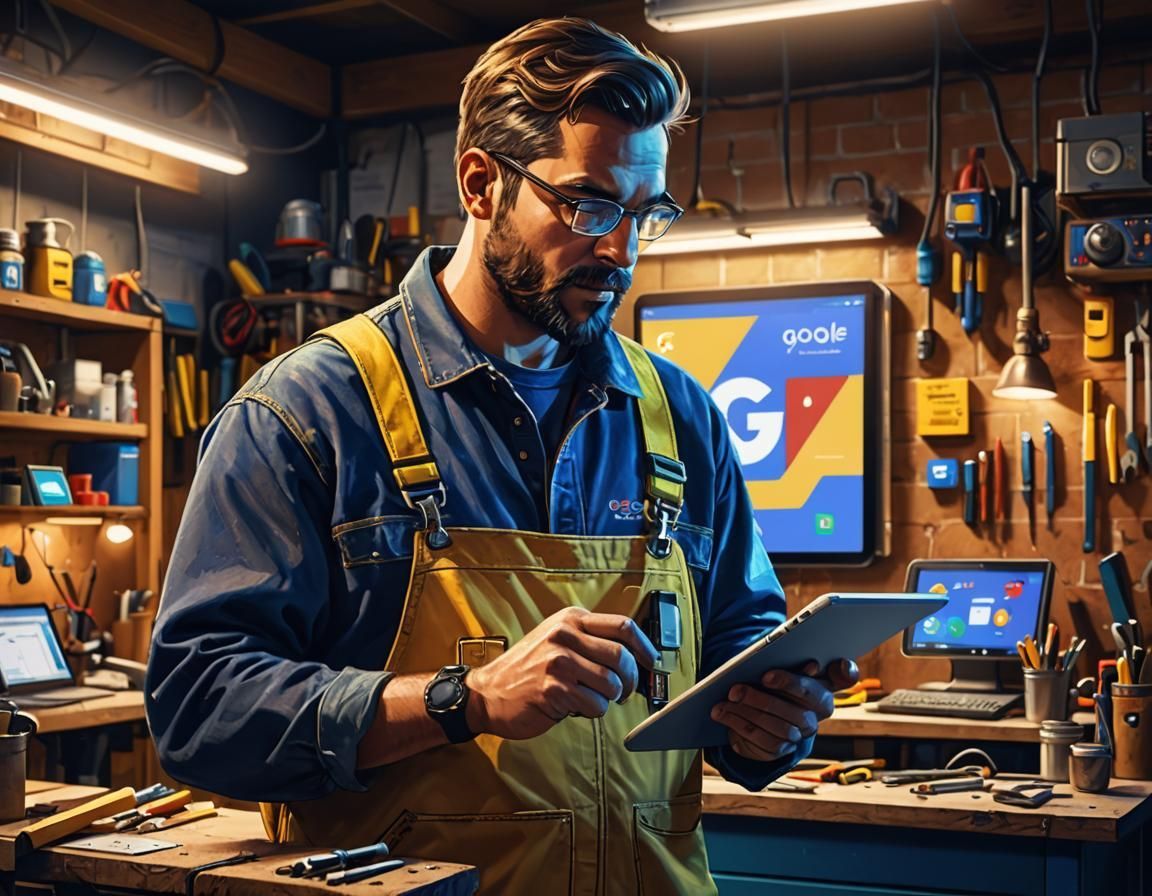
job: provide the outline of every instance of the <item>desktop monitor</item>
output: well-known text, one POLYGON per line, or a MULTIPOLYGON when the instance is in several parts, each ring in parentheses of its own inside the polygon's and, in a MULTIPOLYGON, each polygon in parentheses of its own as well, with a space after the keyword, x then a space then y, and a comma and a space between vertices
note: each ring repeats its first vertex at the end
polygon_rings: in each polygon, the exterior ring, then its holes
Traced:
POLYGON ((947 594, 948 602, 942 609, 904 630, 903 651, 904 655, 951 659, 954 679, 947 683, 920 685, 922 689, 989 691, 1000 690, 998 660, 1019 663, 1016 644, 1030 634, 1039 643, 1046 627, 1055 566, 1048 560, 914 560, 908 567, 905 591, 947 594))
POLYGON ((635 331, 638 341, 648 349, 685 369, 707 389, 726 420, 731 441, 741 466, 765 546, 775 566, 864 565, 886 550, 884 535, 889 481, 887 428, 890 417, 888 379, 889 290, 871 280, 830 282, 653 293, 640 296, 636 302, 635 331))

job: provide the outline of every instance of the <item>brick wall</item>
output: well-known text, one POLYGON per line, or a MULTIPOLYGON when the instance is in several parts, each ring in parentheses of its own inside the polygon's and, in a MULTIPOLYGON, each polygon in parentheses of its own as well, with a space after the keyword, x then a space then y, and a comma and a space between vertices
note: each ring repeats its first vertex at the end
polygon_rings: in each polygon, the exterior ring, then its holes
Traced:
MULTIPOLYGON (((1098 553, 1083 553, 1081 431, 1082 378, 1096 379, 1098 420, 1109 402, 1118 404, 1123 435, 1124 361, 1089 362, 1082 354, 1082 303, 1059 271, 1037 279, 1036 294, 1042 326, 1051 333, 1052 348, 1045 356, 1058 383, 1058 397, 1050 402, 1024 403, 994 399, 991 394, 1004 361, 1010 356, 1015 312, 1020 303, 1020 271, 994 256, 981 331, 968 337, 954 312, 947 275, 932 289, 939 342, 934 359, 922 365, 916 358, 915 332, 923 323, 925 290, 915 282, 915 249, 931 189, 927 149, 927 88, 794 103, 791 122, 792 178, 797 203, 823 204, 831 175, 863 169, 901 194, 900 234, 886 241, 640 259, 630 298, 649 292, 825 279, 874 278, 894 292, 892 322, 892 554, 863 569, 788 569, 781 572, 791 611, 825 590, 902 590, 907 562, 918 557, 1047 557, 1058 568, 1051 615, 1065 635, 1074 629, 1089 639, 1081 674, 1112 649, 1106 626, 1110 619, 1095 563, 1107 552, 1124 550, 1134 581, 1152 559, 1149 474, 1128 485, 1110 486, 1101 469, 1097 471, 1098 553), (929 491, 923 474, 928 458, 974 459, 979 448, 991 449, 999 436, 1005 444, 1011 490, 1010 520, 993 528, 964 525, 961 491, 929 491), (924 439, 915 436, 915 382, 919 377, 964 376, 971 380, 972 436, 924 439), (1030 543, 1025 507, 1019 495, 1019 443, 1021 431, 1030 431, 1042 450, 1041 425, 1048 419, 1058 434, 1058 507, 1052 529, 1045 526, 1043 452, 1038 450, 1036 544, 1030 543)), ((784 207, 775 107, 710 112, 704 124, 702 190, 707 197, 737 202, 738 184, 729 167, 729 152, 743 175, 738 192, 745 208, 784 207)), ((1006 186, 1009 169, 998 146, 984 90, 973 81, 943 87, 942 186, 947 190, 972 144, 984 145, 994 182, 1006 186)), ((1044 78, 1041 115, 1041 165, 1054 171, 1056 120, 1081 114, 1078 71, 1061 70, 1044 78)), ((1099 85, 1104 114, 1152 109, 1152 65, 1104 68, 1099 85)), ((881 675, 888 689, 948 676, 946 662, 904 659, 891 641, 862 662, 864 673, 881 675)), ((1031 167, 1029 75, 996 77, 1009 135, 1026 166, 1031 167)), ((668 184, 674 196, 690 197, 696 135, 691 127, 673 142, 668 184)), ((1131 289, 1115 291, 1120 345, 1133 319, 1131 289)), ((1152 625, 1148 588, 1137 582, 1135 598, 1145 627, 1152 625)), ((631 335, 632 308, 621 309, 618 328, 631 335)), ((1104 458, 1103 435, 1099 433, 1098 458, 1104 458)))

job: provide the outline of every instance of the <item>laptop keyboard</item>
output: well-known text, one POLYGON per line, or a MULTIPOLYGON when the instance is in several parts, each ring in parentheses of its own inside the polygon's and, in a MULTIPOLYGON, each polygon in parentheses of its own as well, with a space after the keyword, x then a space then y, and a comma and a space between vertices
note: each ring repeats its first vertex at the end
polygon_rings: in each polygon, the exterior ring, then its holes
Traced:
POLYGON ((1000 719, 1012 708, 1023 705, 1023 693, 1000 693, 937 691, 906 689, 896 689, 877 702, 877 710, 884 712, 946 716, 990 720, 1000 719))

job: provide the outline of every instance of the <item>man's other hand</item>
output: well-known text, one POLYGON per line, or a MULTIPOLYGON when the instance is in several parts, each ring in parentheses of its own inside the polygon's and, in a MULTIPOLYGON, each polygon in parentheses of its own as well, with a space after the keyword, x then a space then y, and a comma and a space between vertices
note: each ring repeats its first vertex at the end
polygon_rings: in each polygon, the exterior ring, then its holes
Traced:
POLYGON ((524 739, 539 736, 570 715, 596 718, 605 715, 611 702, 624 700, 637 689, 640 665, 650 669, 660 659, 657 650, 633 619, 623 615, 596 613, 580 608, 566 608, 547 618, 505 653, 484 666, 472 670, 466 680, 471 692, 466 712, 470 729, 477 733, 491 733, 507 739, 524 739))
POLYGON ((734 752, 745 758, 762 761, 774 761, 793 754, 807 741, 802 756, 810 751, 810 740, 816 733, 819 722, 829 717, 833 710, 833 693, 854 684, 859 678, 858 666, 852 660, 842 659, 831 662, 821 675, 816 662, 809 663, 799 674, 780 670, 769 671, 762 678, 760 684, 742 684, 731 687, 727 700, 717 704, 712 711, 712 718, 729 729, 729 742, 734 752))

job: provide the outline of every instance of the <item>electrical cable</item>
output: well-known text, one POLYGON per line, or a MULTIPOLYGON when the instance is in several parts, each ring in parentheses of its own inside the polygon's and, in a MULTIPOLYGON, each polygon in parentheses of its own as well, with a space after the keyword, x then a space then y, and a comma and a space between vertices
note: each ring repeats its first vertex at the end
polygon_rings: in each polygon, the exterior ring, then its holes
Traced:
POLYGON ((1102 26, 1103 10, 1097 7, 1097 0, 1085 0, 1085 4, 1090 42, 1090 50, 1089 63, 1082 76, 1083 108, 1086 116, 1099 115, 1101 111, 1099 99, 1098 84, 1100 60, 1100 34, 1102 26))
POLYGON ((783 183, 789 209, 796 208, 791 179, 790 128, 790 108, 791 98, 790 71, 786 34, 781 32, 780 46, 781 50, 781 99, 779 111, 780 117, 780 143, 783 183))
POLYGON ((389 218, 392 212, 404 153, 407 141, 408 123, 404 122, 400 127, 400 135, 392 175, 386 206, 385 217, 389 218))
POLYGON ((1032 176, 1034 181, 1039 177, 1040 171, 1039 123, 1040 113, 1040 95, 1041 81, 1044 74, 1052 28, 1052 0, 1043 0, 1043 33, 1033 77, 1031 105, 1032 141, 1032 176))
POLYGON ((928 361, 934 355, 937 339, 933 321, 934 308, 931 287, 938 275, 940 262, 938 253, 929 241, 938 209, 941 184, 941 139, 942 127, 941 104, 942 58, 939 16, 937 10, 932 10, 933 36, 933 61, 929 105, 929 150, 932 190, 917 250, 917 281, 925 287, 924 326, 916 333, 917 356, 920 361, 928 361))
POLYGON ((141 187, 138 183, 135 187, 134 200, 135 226, 136 232, 137 264, 136 269, 139 273, 137 277, 138 283, 143 287, 147 281, 148 266, 150 262, 148 241, 143 219, 141 187))
POLYGON ((954 6, 946 2, 945 6, 950 16, 955 34, 963 46, 983 67, 999 73, 1007 73, 1010 69, 992 62, 975 49, 963 32, 956 16, 954 6))
POLYGON ((45 0, 38 0, 39 6, 47 17, 60 45, 61 66, 71 58, 72 54, 71 44, 52 6, 45 0))
POLYGON ((708 110, 709 100, 709 46, 706 42, 704 46, 701 94, 701 110, 699 119, 696 123, 695 146, 695 159, 693 185, 690 195, 691 207, 696 207, 703 200, 701 175, 702 169, 702 154, 704 126, 708 110))
MULTIPOLYGON (((1013 205, 1021 181, 1027 177, 1027 172, 1007 133, 997 91, 987 73, 980 69, 969 69, 970 75, 980 82, 988 99, 991 110, 999 144, 1011 170, 1013 205)), ((1017 216, 1013 214, 1011 219, 1015 220, 1017 216)))

